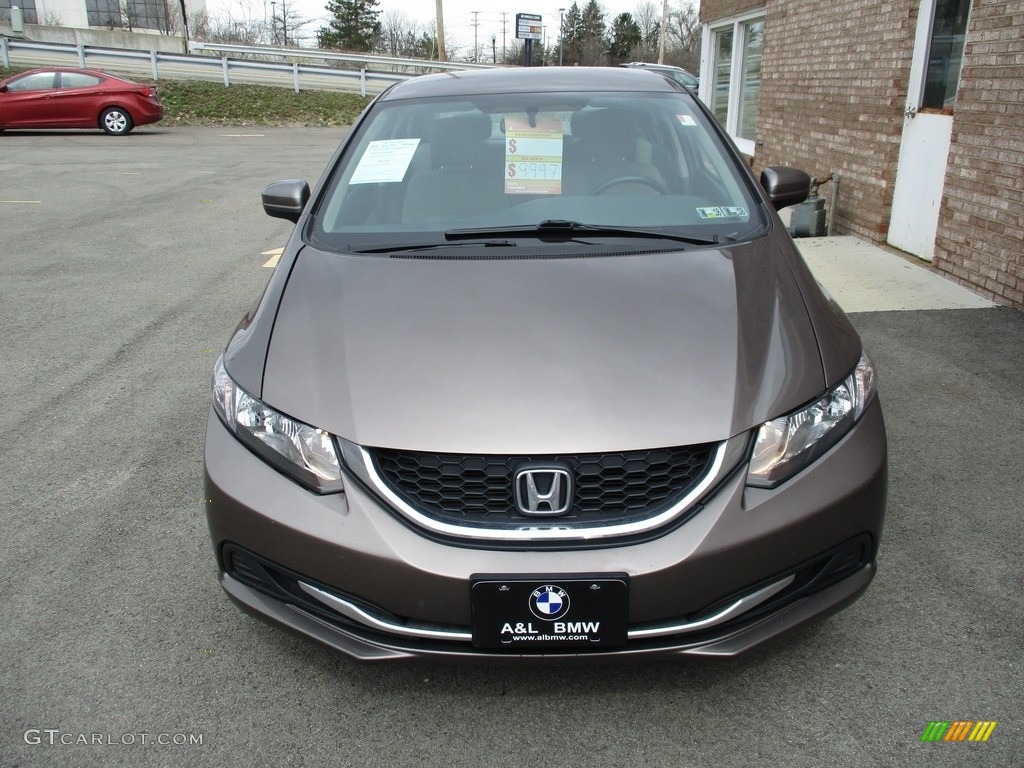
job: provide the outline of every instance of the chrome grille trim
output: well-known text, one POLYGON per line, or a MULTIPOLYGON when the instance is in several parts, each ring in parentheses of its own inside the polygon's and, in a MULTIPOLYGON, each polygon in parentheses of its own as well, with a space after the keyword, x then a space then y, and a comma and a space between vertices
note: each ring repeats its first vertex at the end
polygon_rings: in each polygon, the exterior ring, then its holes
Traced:
MULTIPOLYGON (((462 642, 472 642, 472 633, 463 629, 446 629, 424 625, 399 624, 374 616, 351 602, 299 580, 299 587, 306 593, 324 605, 351 620, 374 631, 406 637, 462 642)), ((795 573, 738 599, 713 615, 694 621, 628 630, 627 636, 629 640, 642 640, 690 633, 710 628, 731 620, 765 602, 789 586, 796 578, 795 573)))
POLYGON ((468 642, 472 640, 472 633, 421 626, 396 624, 376 617, 350 602, 299 580, 298 585, 306 593, 318 601, 347 618, 371 629, 391 634, 419 638, 461 641, 468 642))
POLYGON ((533 542, 572 541, 596 541, 644 534, 667 525, 685 513, 709 490, 729 473, 743 457, 748 443, 748 435, 744 433, 729 440, 719 443, 714 452, 710 467, 701 480, 675 504, 657 515, 625 523, 593 523, 572 525, 570 521, 562 520, 555 524, 545 525, 537 519, 524 520, 522 526, 516 528, 458 525, 433 518, 412 507, 393 491, 378 473, 370 453, 363 447, 342 439, 338 438, 346 468, 370 488, 395 511, 420 528, 442 536, 480 541, 533 542))
POLYGON ((737 617, 769 599, 787 587, 795 580, 796 576, 792 574, 761 589, 740 598, 720 611, 706 618, 682 624, 670 624, 640 629, 629 630, 628 635, 629 639, 643 639, 659 637, 697 631, 718 625, 737 617))

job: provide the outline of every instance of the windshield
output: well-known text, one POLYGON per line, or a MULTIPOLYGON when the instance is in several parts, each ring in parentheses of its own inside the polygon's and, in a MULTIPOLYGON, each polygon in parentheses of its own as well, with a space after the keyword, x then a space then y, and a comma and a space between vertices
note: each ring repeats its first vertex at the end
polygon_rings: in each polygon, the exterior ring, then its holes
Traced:
POLYGON ((416 247, 446 243, 445 233, 479 230, 482 239, 491 231, 504 237, 530 237, 552 238, 551 221, 573 225, 560 228, 576 244, 599 228, 626 237, 625 229, 679 236, 709 243, 746 239, 764 230, 766 222, 734 163, 689 95, 678 93, 618 93, 492 94, 457 99, 411 99, 379 102, 348 146, 315 209, 312 239, 318 247, 336 251, 370 249, 379 244, 416 247))

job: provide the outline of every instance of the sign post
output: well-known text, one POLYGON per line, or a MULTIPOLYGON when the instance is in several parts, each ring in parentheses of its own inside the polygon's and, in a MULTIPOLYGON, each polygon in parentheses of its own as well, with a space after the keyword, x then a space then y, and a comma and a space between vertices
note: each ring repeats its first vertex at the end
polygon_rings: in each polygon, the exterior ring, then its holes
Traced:
POLYGON ((542 40, 543 29, 541 16, 536 14, 516 13, 516 37, 525 41, 524 46, 525 66, 529 67, 532 66, 532 45, 535 40, 542 40))

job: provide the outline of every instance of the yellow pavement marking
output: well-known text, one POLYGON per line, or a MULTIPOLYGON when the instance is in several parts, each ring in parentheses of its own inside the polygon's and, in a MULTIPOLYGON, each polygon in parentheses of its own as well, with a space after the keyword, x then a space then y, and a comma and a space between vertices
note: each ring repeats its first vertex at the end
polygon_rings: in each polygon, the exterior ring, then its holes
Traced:
POLYGON ((268 268, 273 268, 277 265, 284 250, 284 247, 265 251, 260 254, 263 256, 271 256, 271 258, 263 264, 263 267, 268 268))

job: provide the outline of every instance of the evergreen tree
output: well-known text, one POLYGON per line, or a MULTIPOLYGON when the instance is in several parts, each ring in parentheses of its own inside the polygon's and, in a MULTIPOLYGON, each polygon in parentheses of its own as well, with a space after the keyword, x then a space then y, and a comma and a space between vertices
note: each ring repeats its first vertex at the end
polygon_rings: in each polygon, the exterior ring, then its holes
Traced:
POLYGON ((326 27, 321 27, 318 33, 319 47, 356 51, 372 51, 382 31, 377 0, 329 0, 326 9, 331 16, 326 27))
POLYGON ((582 14, 577 4, 574 0, 564 17, 562 26, 563 64, 568 65, 581 64, 582 54, 583 33, 582 14))
POLYGON ((589 0, 581 12, 581 64, 591 66, 603 64, 608 47, 605 35, 605 21, 604 12, 596 0, 589 0))
POLYGON ((610 33, 610 51, 613 58, 620 62, 628 59, 633 51, 642 44, 642 30, 629 12, 617 15, 612 23, 610 33))

